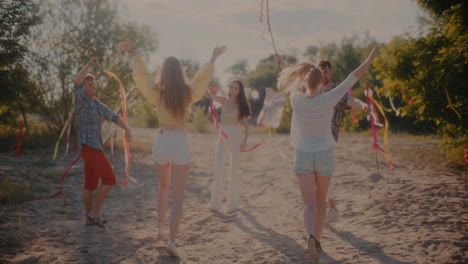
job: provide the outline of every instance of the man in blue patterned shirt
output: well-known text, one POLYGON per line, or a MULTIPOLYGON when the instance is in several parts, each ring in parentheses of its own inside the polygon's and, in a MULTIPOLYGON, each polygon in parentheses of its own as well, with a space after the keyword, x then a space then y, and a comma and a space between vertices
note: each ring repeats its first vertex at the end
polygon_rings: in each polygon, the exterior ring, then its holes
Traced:
MULTIPOLYGON (((352 108, 359 109, 365 111, 367 110, 367 104, 358 99, 349 96, 346 93, 341 100, 335 105, 334 111, 332 119, 331 128, 332 134, 336 142, 338 141, 341 122, 344 116, 344 111, 352 108)), ((333 76, 334 72, 332 69, 331 63, 327 60, 322 59, 318 64, 322 71, 323 75, 322 91, 325 92, 330 91, 337 86, 331 80, 333 76)), ((335 203, 334 188, 334 183, 333 178, 330 182, 329 188, 327 194, 328 201, 330 206, 329 210, 327 214, 327 222, 332 222, 337 220, 338 214, 335 203)))
POLYGON ((112 168, 108 160, 103 151, 103 146, 101 136, 101 126, 103 120, 112 121, 126 131, 127 140, 130 140, 131 136, 130 130, 126 123, 114 112, 96 98, 96 85, 94 76, 88 73, 89 69, 97 64, 96 58, 92 58, 80 71, 75 80, 74 91, 76 115, 78 130, 79 143, 81 147, 81 154, 84 160, 85 180, 83 194, 83 198, 87 217, 86 221, 86 225, 95 225, 105 229, 104 224, 100 217, 100 212, 101 206, 112 186, 116 184, 116 178, 112 168), (97 190, 95 199, 93 200, 94 190, 97 190), (101 179, 101 185, 98 186, 99 179, 101 179))

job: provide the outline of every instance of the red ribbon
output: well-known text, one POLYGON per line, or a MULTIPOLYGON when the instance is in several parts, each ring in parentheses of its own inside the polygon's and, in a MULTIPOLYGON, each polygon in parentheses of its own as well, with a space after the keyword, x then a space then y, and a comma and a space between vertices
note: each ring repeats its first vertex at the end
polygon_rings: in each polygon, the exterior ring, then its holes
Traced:
POLYGON ((260 22, 264 23, 263 22, 263 12, 264 0, 261 0, 260 3, 261 6, 260 11, 260 16, 259 18, 260 22))
MULTIPOLYGON (((23 133, 23 124, 21 123, 19 127, 19 131, 16 138, 16 152, 14 156, 12 157, 17 157, 20 155, 22 143, 23 133)), ((1 157, 5 157, 13 153, 13 151, 12 151, 5 153, 1 155, 0 156, 1 157)))
MULTIPOLYGON (((377 149, 386 155, 387 155, 387 151, 380 147, 378 143, 378 137, 377 128, 374 122, 374 118, 372 114, 369 114, 369 121, 371 125, 373 138, 373 142, 372 151, 376 151, 374 150, 377 149)), ((373 105, 373 103, 370 98, 370 87, 367 83, 366 85, 366 89, 367 93, 366 97, 366 101, 368 105, 373 105)), ((394 167, 391 161, 387 160, 389 165, 391 169, 394 169, 394 167)), ((370 108, 369 111, 372 111, 370 108)), ((376 115, 377 117, 377 112, 376 115)))
POLYGON ((413 99, 407 100, 407 99, 404 92, 399 83, 396 84, 398 88, 402 95, 403 99, 407 104, 411 104, 416 98, 411 98, 413 99))
POLYGON ((465 145, 464 156, 465 164, 468 168, 468 141, 465 145))
POLYGON ((35 200, 44 200, 53 198, 61 194, 62 192, 62 188, 63 182, 65 178, 65 177, 69 172, 74 165, 80 160, 81 156, 81 153, 67 168, 61 178, 60 183, 60 187, 58 192, 48 197, 42 198, 38 198, 40 197, 35 198, 35 200))

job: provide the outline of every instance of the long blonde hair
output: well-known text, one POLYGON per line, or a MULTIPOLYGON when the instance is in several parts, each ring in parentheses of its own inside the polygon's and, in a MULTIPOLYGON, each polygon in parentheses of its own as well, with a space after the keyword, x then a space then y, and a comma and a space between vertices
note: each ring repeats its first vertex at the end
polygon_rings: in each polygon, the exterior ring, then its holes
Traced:
POLYGON ((192 95, 190 87, 186 83, 182 67, 179 61, 176 57, 167 57, 164 61, 162 67, 158 72, 156 80, 158 87, 160 91, 161 101, 172 116, 178 120, 183 120, 188 110, 188 106, 191 102, 192 95))
POLYGON ((278 80, 278 85, 279 89, 288 92, 294 88, 301 88, 305 86, 308 88, 311 93, 316 93, 322 80, 323 76, 320 68, 310 63, 299 63, 288 67, 284 69, 279 73, 278 80))

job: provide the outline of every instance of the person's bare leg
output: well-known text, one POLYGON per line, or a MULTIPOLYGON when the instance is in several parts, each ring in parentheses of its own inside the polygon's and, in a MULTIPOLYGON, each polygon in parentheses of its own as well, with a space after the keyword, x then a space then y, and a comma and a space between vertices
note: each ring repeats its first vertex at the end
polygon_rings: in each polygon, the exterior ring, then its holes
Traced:
POLYGON ((157 203, 158 225, 158 239, 163 240, 165 239, 165 228, 166 216, 168 205, 169 192, 170 184, 170 163, 162 165, 155 163, 156 167, 159 177, 159 190, 157 203))
POLYGON ((185 194, 185 190, 189 172, 189 163, 184 165, 172 165, 172 200, 170 222, 170 241, 175 242, 175 241, 179 227, 180 222, 182 217, 183 207, 183 202, 185 194))
MULTIPOLYGON (((92 209, 93 203, 93 190, 91 190, 84 188, 83 191, 83 199, 85 207, 86 216, 88 216, 92 209)), ((90 221, 86 219, 86 224, 91 224, 91 222, 90 221)))
POLYGON ((316 190, 317 186, 316 185, 315 174, 313 173, 306 174, 296 173, 299 185, 303 200, 304 206, 304 225, 307 233, 316 236, 316 229, 315 231, 316 223, 316 190))
POLYGON ((317 193, 316 202, 317 207, 316 214, 317 212, 315 225, 316 236, 317 240, 320 240, 320 235, 324 225, 326 217, 326 201, 327 193, 331 178, 331 173, 330 175, 322 176, 317 176, 316 179, 317 193))
POLYGON ((100 210, 103 203, 108 193, 112 187, 112 185, 108 185, 102 184, 98 187, 96 194, 96 196, 94 202, 94 203, 90 212, 89 215, 90 216, 94 218, 96 217, 100 217, 100 210))

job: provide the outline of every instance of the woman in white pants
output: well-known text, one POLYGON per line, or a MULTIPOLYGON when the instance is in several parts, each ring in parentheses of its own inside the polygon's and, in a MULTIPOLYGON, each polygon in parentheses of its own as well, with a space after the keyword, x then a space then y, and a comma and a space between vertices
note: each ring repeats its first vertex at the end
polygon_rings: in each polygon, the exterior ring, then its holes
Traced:
POLYGON ((228 151, 218 137, 217 143, 216 160, 211 197, 208 207, 212 210, 220 212, 223 196, 223 181, 222 176, 224 168, 224 157, 226 152, 230 152, 231 156, 227 205, 228 213, 233 212, 238 209, 240 196, 239 165, 240 154, 238 151, 246 148, 248 135, 248 121, 251 115, 251 111, 250 106, 247 100, 242 82, 238 80, 233 80, 229 86, 229 93, 228 98, 213 95, 209 94, 210 98, 219 102, 222 104, 221 113, 221 118, 220 122, 222 131, 227 134, 227 138, 222 139, 228 146, 228 151))

